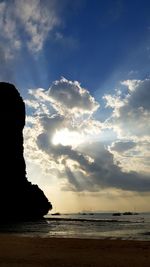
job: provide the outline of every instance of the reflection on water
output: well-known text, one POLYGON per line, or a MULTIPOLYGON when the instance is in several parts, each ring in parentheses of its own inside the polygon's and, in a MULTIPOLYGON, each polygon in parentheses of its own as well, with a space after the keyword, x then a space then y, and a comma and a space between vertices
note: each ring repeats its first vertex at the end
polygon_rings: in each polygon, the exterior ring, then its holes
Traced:
POLYGON ((44 220, 34 221, 30 221, 14 223, 0 223, 0 233, 13 233, 21 235, 35 236, 48 237, 60 237, 93 238, 97 238, 104 239, 102 238, 121 239, 150 240, 150 213, 145 213, 137 215, 127 216, 115 216, 115 218, 109 213, 101 214, 103 213, 97 213, 93 214, 69 214, 57 216, 47 215, 44 220))
POLYGON ((42 219, 44 220, 33 221, 13 222, 4 222, 0 224, 0 232, 3 233, 10 233, 27 234, 31 235, 35 233, 36 234, 47 234, 49 231, 50 230, 49 225, 46 219, 42 219))

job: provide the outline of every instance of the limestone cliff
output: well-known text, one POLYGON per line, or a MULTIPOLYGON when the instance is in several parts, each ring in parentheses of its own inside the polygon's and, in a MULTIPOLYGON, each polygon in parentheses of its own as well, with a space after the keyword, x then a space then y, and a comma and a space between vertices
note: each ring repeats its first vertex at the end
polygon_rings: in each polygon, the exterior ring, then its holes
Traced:
POLYGON ((14 219, 31 219, 42 218, 52 207, 51 203, 48 200, 41 189, 36 185, 31 184, 26 177, 26 167, 24 158, 23 153, 23 129, 25 125, 25 105, 19 93, 16 88, 12 84, 0 82, 0 87, 0 217, 5 219, 9 218, 14 219))

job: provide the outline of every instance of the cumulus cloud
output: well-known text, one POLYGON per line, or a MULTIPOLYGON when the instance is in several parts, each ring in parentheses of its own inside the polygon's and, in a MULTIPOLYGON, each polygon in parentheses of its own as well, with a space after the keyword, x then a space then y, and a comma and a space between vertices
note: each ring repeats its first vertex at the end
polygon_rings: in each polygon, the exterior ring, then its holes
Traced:
POLYGON ((27 0, 28 1, 22 0, 14 0, 10 1, 2 1, 0 4, 0 34, 1 44, 4 48, 5 58, 9 59, 13 58, 15 53, 22 47, 27 46, 30 51, 35 53, 41 50, 46 39, 49 33, 60 23, 60 19, 58 17, 57 11, 54 0, 53 1, 27 0))
POLYGON ((82 88, 79 83, 80 82, 74 81, 76 82, 68 81, 67 79, 63 78, 59 81, 55 81, 50 88, 49 91, 48 95, 52 98, 54 102, 53 103, 60 113, 61 112, 67 111, 74 112, 77 114, 79 113, 86 114, 90 114, 97 110, 99 106, 99 105, 86 89, 82 88))
POLYGON ((86 168, 88 176, 88 182, 90 179, 91 183, 89 189, 93 187, 97 189, 94 190, 97 191, 104 188, 116 188, 129 191, 149 191, 150 189, 150 180, 148 176, 149 175, 140 174, 135 171, 129 171, 131 172, 123 171, 122 169, 119 165, 115 163, 113 154, 108 151, 103 144, 99 143, 93 143, 93 144, 86 146, 88 147, 83 147, 83 151, 87 153, 88 155, 94 159, 94 162, 90 163, 86 168))
POLYGON ((106 100, 106 106, 112 108, 112 115, 107 121, 107 125, 115 131, 120 141, 116 141, 110 146, 110 150, 113 155, 116 162, 118 162, 122 169, 127 171, 131 170, 136 171, 140 173, 146 173, 148 176, 150 172, 149 164, 150 160, 149 149, 150 135, 149 137, 150 129, 150 101, 149 103, 150 95, 150 82, 149 78, 144 80, 128 80, 121 82, 122 87, 121 90, 118 90, 115 95, 107 95, 103 98, 106 100))
POLYGON ((136 145, 136 143, 132 141, 123 141, 125 142, 119 141, 117 141, 113 143, 111 147, 111 150, 116 151, 121 153, 129 150, 135 147, 136 145))
POLYGON ((150 165, 149 167, 150 159, 150 143, 148 142, 139 141, 135 142, 131 141, 115 141, 117 142, 113 142, 111 146, 109 146, 109 151, 113 154, 114 158, 114 161, 123 169, 121 170, 128 171, 129 173, 130 170, 135 171, 142 175, 144 174, 148 176, 149 176, 150 172, 150 165))
POLYGON ((141 107, 144 111, 149 111, 150 109, 149 101, 150 97, 150 89, 149 91, 150 85, 150 79, 147 79, 143 80, 128 80, 121 83, 126 86, 127 86, 131 93, 128 103, 133 108, 137 108, 137 109, 141 107))
MULTIPOLYGON (((100 133, 102 126, 100 122, 95 120, 92 115, 98 106, 97 103, 87 90, 82 88, 78 83, 69 81, 63 78, 59 81, 55 82, 50 88, 56 83, 59 89, 62 83, 65 83, 67 94, 70 88, 71 95, 73 90, 76 90, 78 98, 76 99, 71 98, 70 101, 74 103, 69 105, 69 104, 65 106, 64 101, 56 106, 54 99, 50 94, 51 89, 47 91, 41 88, 34 90, 29 90, 30 99, 25 99, 26 106, 33 109, 34 112, 32 116, 27 116, 27 125, 24 132, 26 140, 25 152, 28 158, 32 158, 32 154, 33 152, 33 157, 39 164, 42 160, 42 165, 44 169, 48 170, 48 164, 53 166, 57 164, 60 166, 56 169, 65 169, 66 162, 70 161, 74 162, 74 167, 81 160, 89 161, 89 157, 82 155, 76 149, 79 144, 91 139, 93 135, 97 135, 100 133), (88 104, 88 110, 84 102, 87 97, 86 104, 88 104), (77 101, 79 98, 83 105, 77 101), (74 108, 77 112, 71 112, 74 108), (46 159, 44 165, 43 163, 43 159, 46 159), (88 116, 84 117, 83 115, 88 114, 88 116), (63 112, 62 113, 62 107, 63 105, 63 112)), ((65 86, 63 85, 63 91, 65 91, 65 86)), ((54 90, 58 90, 56 86, 54 90)))
POLYGON ((120 138, 144 140, 149 140, 150 126, 150 107, 149 103, 150 95, 150 78, 142 81, 138 80, 128 80, 121 83, 126 86, 128 90, 126 94, 119 92, 119 94, 113 95, 107 95, 103 98, 106 100, 106 106, 112 108, 113 112, 111 117, 108 121, 109 126, 113 128, 118 134, 120 138))
MULTIPOLYGON (((108 106, 112 108, 112 116, 104 123, 97 121, 94 117, 94 112, 98 109, 99 105, 95 99, 90 95, 89 91, 81 87, 79 83, 62 78, 51 85, 49 90, 45 90, 41 88, 29 91, 30 98, 26 101, 27 106, 33 109, 33 114, 27 118, 27 126, 25 130, 26 144, 25 150, 27 157, 39 164, 47 174, 55 176, 64 181, 64 190, 85 191, 83 190, 95 192, 105 188, 115 188, 128 191, 146 192, 150 190, 150 183, 148 165, 149 154, 148 151, 148 143, 147 139, 143 139, 145 129, 139 134, 139 125, 134 129, 130 129, 128 126, 130 114, 133 113, 131 117, 133 126, 135 125, 135 117, 140 120, 136 113, 141 105, 139 96, 139 103, 133 104, 133 100, 135 95, 145 92, 143 88, 146 84, 138 82, 134 84, 132 89, 128 89, 123 93, 119 90, 116 95, 105 96, 108 106), (116 139, 109 147, 102 143, 99 138, 99 142, 95 141, 107 127, 108 129, 112 128, 116 130, 119 140, 116 139), (147 146, 147 154, 145 154, 147 146)), ((141 116, 147 116, 146 112, 150 112, 146 109, 147 105, 142 100, 142 111, 141 116)), ((128 85, 124 83, 123 87, 128 85)))

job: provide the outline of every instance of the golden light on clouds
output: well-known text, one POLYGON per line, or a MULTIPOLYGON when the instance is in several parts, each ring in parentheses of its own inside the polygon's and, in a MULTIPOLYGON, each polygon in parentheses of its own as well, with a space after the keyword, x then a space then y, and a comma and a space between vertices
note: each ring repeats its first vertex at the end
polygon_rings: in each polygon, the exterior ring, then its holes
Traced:
POLYGON ((81 90, 81 85, 76 82, 69 81, 64 78, 54 82, 51 86, 50 90, 36 89, 29 92, 29 97, 26 101, 26 105, 34 111, 28 118, 27 131, 25 131, 25 154, 33 167, 33 161, 38 167, 38 175, 35 175, 36 171, 32 170, 29 174, 33 181, 39 179, 39 184, 57 209, 62 212, 71 212, 86 210, 121 210, 125 211, 129 209, 132 201, 133 205, 132 209, 142 210, 144 211, 149 210, 149 197, 148 193, 150 187, 149 170, 149 106, 148 97, 144 98, 150 85, 150 80, 145 80, 132 90, 124 87, 126 83, 121 84, 119 90, 116 89, 114 94, 107 95, 102 99, 106 101, 105 108, 110 110, 103 122, 95 116, 94 112, 98 107, 97 102, 86 89, 81 90))
POLYGON ((63 129, 62 129, 58 131, 56 131, 52 139, 52 144, 55 145, 62 144, 60 145, 66 146, 70 146, 74 148, 78 146, 80 144, 84 142, 84 136, 82 134, 75 131, 70 131, 69 129, 65 128, 63 129))

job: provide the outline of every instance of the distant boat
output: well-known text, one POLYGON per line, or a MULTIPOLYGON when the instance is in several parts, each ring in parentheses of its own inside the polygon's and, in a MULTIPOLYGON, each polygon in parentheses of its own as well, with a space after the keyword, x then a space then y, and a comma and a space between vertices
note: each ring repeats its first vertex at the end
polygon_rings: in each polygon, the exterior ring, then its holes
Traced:
POLYGON ((58 212, 55 213, 53 213, 50 215, 57 216, 62 215, 58 212))
POLYGON ((120 212, 116 212, 111 215, 115 216, 121 216, 121 213, 120 212))
POLYGON ((136 212, 124 212, 123 215, 138 215, 138 213, 136 212))

